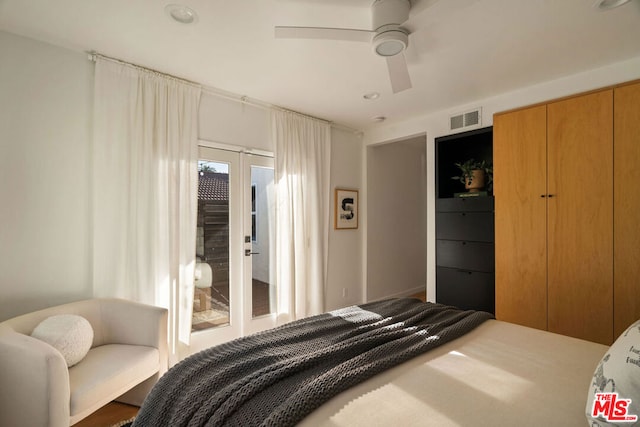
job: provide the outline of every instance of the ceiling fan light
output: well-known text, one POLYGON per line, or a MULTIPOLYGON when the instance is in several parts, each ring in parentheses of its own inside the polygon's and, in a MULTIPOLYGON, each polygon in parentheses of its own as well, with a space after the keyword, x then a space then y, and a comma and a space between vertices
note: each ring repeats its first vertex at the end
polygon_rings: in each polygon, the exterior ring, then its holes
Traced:
POLYGON ((631 0, 596 0, 595 4, 594 2, 594 7, 602 11, 607 10, 613 9, 617 7, 621 6, 629 2, 631 0))
POLYGON ((406 32, 399 30, 393 30, 391 31, 387 31, 379 34, 374 37, 373 42, 374 50, 377 55, 385 57, 389 57, 394 56, 404 51, 408 44, 408 36, 406 32))
POLYGON ((393 40, 389 40, 381 43, 376 46, 376 53, 381 56, 385 57, 394 56, 398 54, 404 50, 405 46, 401 42, 393 40))

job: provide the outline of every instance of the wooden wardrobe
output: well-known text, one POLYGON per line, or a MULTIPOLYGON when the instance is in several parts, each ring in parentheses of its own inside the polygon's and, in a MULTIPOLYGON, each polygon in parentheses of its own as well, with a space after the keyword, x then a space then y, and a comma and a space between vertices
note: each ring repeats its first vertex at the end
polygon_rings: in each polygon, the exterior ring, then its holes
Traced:
POLYGON ((494 115, 495 275, 496 297, 496 318, 503 320, 592 341, 608 344, 633 321, 640 319, 640 284, 639 278, 640 252, 632 244, 640 241, 640 215, 634 214, 640 206, 640 190, 634 188, 634 181, 640 180, 640 124, 640 82, 591 92, 494 115))

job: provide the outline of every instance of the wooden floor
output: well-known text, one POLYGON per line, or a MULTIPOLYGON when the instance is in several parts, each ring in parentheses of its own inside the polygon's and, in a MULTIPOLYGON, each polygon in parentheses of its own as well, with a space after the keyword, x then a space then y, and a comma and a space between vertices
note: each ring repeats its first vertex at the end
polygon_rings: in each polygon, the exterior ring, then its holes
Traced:
POLYGON ((411 297, 420 299, 421 301, 425 302, 426 300, 426 291, 425 291, 412 295, 411 296, 411 297))
POLYGON ((73 427, 109 427, 132 418, 137 414, 139 409, 138 407, 116 402, 111 402, 88 417, 73 425, 73 427))

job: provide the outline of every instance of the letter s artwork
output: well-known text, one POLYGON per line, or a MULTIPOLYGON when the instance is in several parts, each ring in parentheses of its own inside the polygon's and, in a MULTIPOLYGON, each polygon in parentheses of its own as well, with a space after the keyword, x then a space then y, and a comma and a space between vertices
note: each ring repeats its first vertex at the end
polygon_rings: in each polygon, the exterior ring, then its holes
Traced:
POLYGON ((354 206, 353 208, 354 199, 352 198, 344 198, 341 203, 342 211, 340 215, 341 220, 342 219, 351 220, 354 216, 354 206))
POLYGON ((335 229, 358 229, 358 190, 336 189, 335 192, 335 229))

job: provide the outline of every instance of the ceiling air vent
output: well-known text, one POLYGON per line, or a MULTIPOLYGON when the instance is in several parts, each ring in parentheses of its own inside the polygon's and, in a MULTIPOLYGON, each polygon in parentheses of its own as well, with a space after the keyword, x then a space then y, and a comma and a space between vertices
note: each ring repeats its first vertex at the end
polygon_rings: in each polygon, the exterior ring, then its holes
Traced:
POLYGON ((481 126, 481 107, 473 110, 466 112, 450 116, 450 130, 457 130, 481 126))

